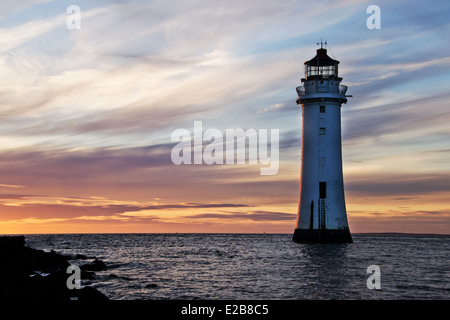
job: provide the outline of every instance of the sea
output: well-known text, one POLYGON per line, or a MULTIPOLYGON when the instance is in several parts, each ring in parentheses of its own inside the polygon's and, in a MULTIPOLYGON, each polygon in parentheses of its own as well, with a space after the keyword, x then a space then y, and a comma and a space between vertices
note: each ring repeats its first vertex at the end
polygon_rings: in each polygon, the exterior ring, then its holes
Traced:
POLYGON ((107 270, 96 272, 96 280, 82 280, 82 285, 88 285, 96 288, 112 300, 372 300, 448 300, 450 289, 450 235, 384 234, 354 234, 352 244, 298 244, 291 241, 293 235, 287 234, 41 234, 24 236, 29 247, 71 255, 81 254, 87 256, 89 260, 69 260, 71 264, 79 265, 90 262, 95 258, 105 262, 107 270))

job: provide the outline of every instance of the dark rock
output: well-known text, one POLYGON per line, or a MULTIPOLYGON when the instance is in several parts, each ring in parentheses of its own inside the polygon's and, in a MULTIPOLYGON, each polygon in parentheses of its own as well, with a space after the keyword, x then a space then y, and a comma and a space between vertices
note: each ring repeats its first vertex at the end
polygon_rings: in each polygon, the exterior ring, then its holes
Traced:
POLYGON ((76 254, 74 258, 76 260, 84 260, 88 259, 88 257, 84 255, 80 254, 76 254))
POLYGON ((91 287, 86 286, 81 289, 77 290, 77 294, 78 300, 83 301, 105 301, 109 300, 106 296, 96 289, 91 287))
POLYGON ((158 288, 158 285, 156 284, 148 284, 144 287, 147 288, 158 288))
POLYGON ((0 238, 0 250, 9 250, 20 249, 24 247, 25 245, 25 237, 23 236, 3 236, 1 237, 0 238))
POLYGON ((67 301, 76 294, 81 294, 84 300, 89 299, 95 300, 98 299, 102 300, 106 297, 99 292, 94 294, 95 288, 85 287, 91 289, 77 289, 69 290, 66 283, 69 276, 67 272, 67 268, 70 264, 68 261, 70 257, 59 254, 55 252, 47 252, 30 248, 25 246, 25 238, 22 236, 0 236, 0 301, 7 300, 34 301, 67 301))
POLYGON ((103 261, 98 259, 96 259, 91 263, 85 264, 81 266, 80 267, 81 270, 92 271, 99 271, 106 270, 107 267, 103 261))
POLYGON ((91 271, 81 270, 81 279, 86 280, 95 280, 96 278, 95 273, 91 271))

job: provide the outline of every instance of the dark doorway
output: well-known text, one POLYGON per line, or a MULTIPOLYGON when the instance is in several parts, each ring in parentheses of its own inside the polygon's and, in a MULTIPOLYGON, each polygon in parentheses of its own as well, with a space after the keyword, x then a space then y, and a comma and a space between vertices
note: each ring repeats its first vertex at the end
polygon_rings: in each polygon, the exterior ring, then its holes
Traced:
POLYGON ((319 182, 319 196, 321 199, 325 199, 326 197, 326 182, 319 182))

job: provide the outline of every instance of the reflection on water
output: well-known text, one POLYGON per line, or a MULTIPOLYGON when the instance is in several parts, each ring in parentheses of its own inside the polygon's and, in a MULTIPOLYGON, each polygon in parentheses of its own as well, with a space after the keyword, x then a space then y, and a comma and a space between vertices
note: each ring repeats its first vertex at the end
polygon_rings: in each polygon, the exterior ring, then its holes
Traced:
POLYGON ((97 280, 92 284, 112 299, 322 299, 449 299, 448 251, 450 244, 450 236, 386 235, 353 235, 354 244, 298 244, 291 241, 291 235, 251 234, 81 234, 77 235, 26 235, 28 245, 35 248, 60 252, 73 255, 78 253, 104 260, 109 270, 97 272, 97 280), (369 290, 365 284, 369 275, 365 272, 370 265, 381 266, 381 290, 369 290))
MULTIPOLYGON (((301 248, 304 254, 298 262, 299 267, 298 270, 299 274, 302 274, 305 280, 301 282, 310 284, 308 288, 310 294, 317 298, 328 298, 333 299, 346 297, 346 292, 341 289, 349 287, 349 281, 355 278, 358 271, 352 269, 347 256, 348 247, 354 244, 304 244, 301 248)), ((362 282, 357 285, 360 287, 362 282)), ((303 294, 298 297, 302 298, 303 294)))

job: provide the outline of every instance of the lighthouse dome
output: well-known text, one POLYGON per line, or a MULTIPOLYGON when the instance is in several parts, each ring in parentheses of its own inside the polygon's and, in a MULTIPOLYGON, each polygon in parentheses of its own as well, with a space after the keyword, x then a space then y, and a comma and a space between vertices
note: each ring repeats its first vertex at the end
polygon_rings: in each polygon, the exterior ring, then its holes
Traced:
POLYGON ((317 49, 317 53, 314 58, 304 63, 305 67, 305 76, 306 80, 336 79, 340 80, 342 79, 338 79, 338 67, 339 61, 335 60, 331 58, 327 55, 327 49, 321 48, 317 49))

